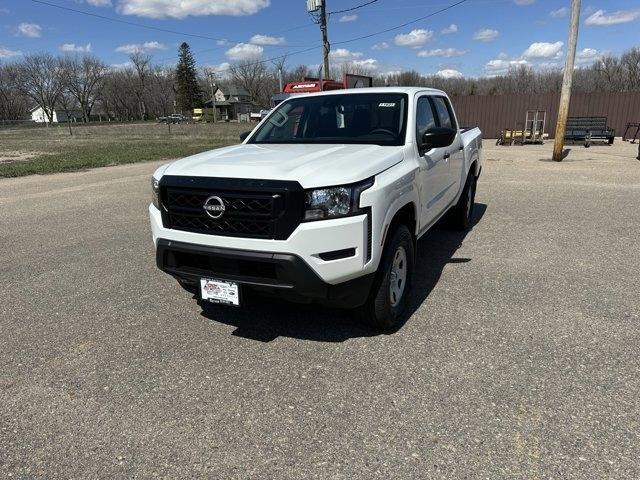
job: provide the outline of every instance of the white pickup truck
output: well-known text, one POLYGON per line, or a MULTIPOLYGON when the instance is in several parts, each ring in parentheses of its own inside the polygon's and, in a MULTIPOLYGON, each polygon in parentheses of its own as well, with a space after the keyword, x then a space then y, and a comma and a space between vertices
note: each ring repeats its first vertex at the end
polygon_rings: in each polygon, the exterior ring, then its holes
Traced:
POLYGON ((457 228, 468 228, 472 213, 477 180, 481 171, 481 133, 478 128, 461 129, 446 93, 426 88, 385 87, 334 91, 293 97, 278 105, 253 131, 241 136, 243 143, 191 156, 157 168, 152 178, 153 199, 149 212, 158 268, 171 275, 201 301, 240 306, 245 291, 250 289, 298 302, 314 302, 355 309, 368 324, 379 329, 393 328, 401 319, 411 284, 416 252, 416 240, 446 214, 457 228))

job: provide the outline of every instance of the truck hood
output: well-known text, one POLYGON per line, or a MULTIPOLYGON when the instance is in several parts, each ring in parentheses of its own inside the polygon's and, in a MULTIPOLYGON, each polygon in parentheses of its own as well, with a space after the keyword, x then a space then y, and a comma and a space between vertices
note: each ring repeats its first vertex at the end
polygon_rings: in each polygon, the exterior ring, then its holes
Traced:
POLYGON ((354 183, 375 175, 403 160, 403 146, 388 146, 341 144, 243 144, 205 152, 179 160, 169 165, 163 173, 167 175, 216 177, 298 181, 304 188, 309 188, 354 183))

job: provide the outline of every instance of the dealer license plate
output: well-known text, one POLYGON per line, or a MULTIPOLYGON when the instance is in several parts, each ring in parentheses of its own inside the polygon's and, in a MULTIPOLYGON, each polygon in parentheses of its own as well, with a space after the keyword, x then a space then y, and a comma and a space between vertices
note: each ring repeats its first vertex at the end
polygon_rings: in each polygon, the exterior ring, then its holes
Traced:
POLYGON ((237 306, 240 306, 239 285, 233 282, 210 279, 200 279, 202 301, 203 300, 213 303, 237 306))

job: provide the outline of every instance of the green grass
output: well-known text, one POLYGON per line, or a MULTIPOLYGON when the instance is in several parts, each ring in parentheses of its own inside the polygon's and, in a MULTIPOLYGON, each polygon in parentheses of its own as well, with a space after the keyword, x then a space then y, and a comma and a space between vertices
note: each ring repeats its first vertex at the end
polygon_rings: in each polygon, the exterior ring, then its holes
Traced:
POLYGON ((138 123, 134 124, 97 124, 74 126, 74 135, 70 136, 66 126, 59 126, 35 128, 16 128, 0 130, 0 177, 11 177, 83 170, 90 168, 122 164, 180 158, 211 149, 240 142, 238 136, 240 132, 250 129, 254 125, 244 124, 234 124, 172 125, 170 134, 167 126, 153 123, 138 123))

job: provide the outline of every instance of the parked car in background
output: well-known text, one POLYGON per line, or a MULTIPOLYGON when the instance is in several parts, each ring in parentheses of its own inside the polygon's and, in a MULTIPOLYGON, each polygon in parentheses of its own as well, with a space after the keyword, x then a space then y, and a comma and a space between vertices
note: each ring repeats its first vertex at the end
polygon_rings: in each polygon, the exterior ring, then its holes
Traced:
POLYGON ((152 177, 153 200, 149 211, 158 267, 169 274, 202 302, 240 306, 245 288, 299 302, 313 302, 355 309, 361 318, 377 329, 394 328, 401 320, 412 281, 417 241, 445 214, 458 229, 470 227, 477 181, 481 171, 481 131, 477 128, 460 128, 448 96, 437 89, 388 87, 333 91, 292 97, 282 102, 252 131, 242 136, 243 144, 202 153, 159 167, 152 177))
POLYGON ((173 124, 186 123, 191 120, 190 118, 185 116, 181 114, 173 114, 166 117, 159 117, 158 119, 158 123, 168 123, 173 124))

